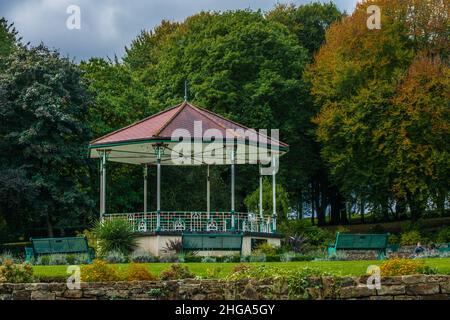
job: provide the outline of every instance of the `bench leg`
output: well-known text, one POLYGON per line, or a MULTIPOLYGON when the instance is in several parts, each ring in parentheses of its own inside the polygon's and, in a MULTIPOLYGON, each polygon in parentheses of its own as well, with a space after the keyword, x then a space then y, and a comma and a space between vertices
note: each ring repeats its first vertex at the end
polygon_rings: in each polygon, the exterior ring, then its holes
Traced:
POLYGON ((385 260, 387 258, 386 251, 382 250, 380 251, 378 251, 377 255, 377 259, 380 260, 385 260))
POLYGON ((327 255, 328 257, 332 256, 336 254, 336 248, 334 247, 328 247, 327 251, 327 255))

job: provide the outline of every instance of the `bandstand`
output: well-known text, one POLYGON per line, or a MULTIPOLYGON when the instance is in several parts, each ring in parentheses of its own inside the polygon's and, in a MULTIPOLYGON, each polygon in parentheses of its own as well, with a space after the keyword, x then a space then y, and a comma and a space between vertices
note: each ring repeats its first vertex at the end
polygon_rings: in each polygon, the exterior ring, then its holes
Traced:
POLYGON ((251 129, 185 101, 149 117, 92 141, 89 146, 89 156, 100 160, 100 220, 124 219, 129 222, 136 234, 140 250, 146 250, 157 256, 163 255, 164 248, 169 240, 182 240, 183 250, 196 252, 201 255, 219 255, 239 253, 250 254, 253 244, 263 241, 279 246, 281 237, 276 228, 277 211, 276 206, 276 175, 280 156, 288 151, 288 145, 273 137, 251 129), (205 208, 201 211, 169 211, 161 202, 161 180, 164 174, 161 167, 167 165, 201 165, 207 167, 205 181, 206 187, 205 208), (139 165, 143 167, 143 211, 128 213, 106 213, 106 178, 108 161, 139 165), (244 164, 258 165, 260 189, 259 212, 235 212, 235 166, 244 164), (210 204, 210 188, 209 169, 211 165, 231 165, 230 210, 225 212, 212 211, 210 204), (262 175, 270 175, 272 179, 272 194, 273 208, 272 212, 264 212, 262 206, 262 175), (148 192, 148 169, 154 166, 157 173, 155 210, 148 210, 147 198, 148 192))

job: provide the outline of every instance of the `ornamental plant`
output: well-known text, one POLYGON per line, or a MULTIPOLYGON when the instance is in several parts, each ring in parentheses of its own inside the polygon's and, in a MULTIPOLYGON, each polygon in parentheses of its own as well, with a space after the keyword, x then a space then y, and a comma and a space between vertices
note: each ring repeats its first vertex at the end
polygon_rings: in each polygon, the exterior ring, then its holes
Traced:
POLYGON ((102 282, 117 281, 121 279, 115 269, 109 266, 106 261, 101 261, 103 260, 95 259, 91 265, 85 265, 81 266, 81 280, 84 282, 102 282))
POLYGON ((425 265, 424 261, 408 259, 401 259, 395 258, 397 259, 391 259, 384 262, 380 265, 381 275, 384 276, 398 276, 420 274, 433 274, 437 273, 437 270, 425 265))
POLYGON ((410 230, 412 231, 408 231, 401 234, 400 244, 403 245, 415 245, 419 242, 421 241, 421 235, 419 231, 415 230, 410 230))
POLYGON ((255 249, 255 254, 276 255, 277 253, 277 248, 276 248, 272 245, 266 242, 259 244, 255 249))
POLYGON ((172 264, 169 268, 161 272, 160 276, 162 280, 176 280, 181 279, 194 278, 195 276, 189 269, 187 266, 185 266, 178 264, 172 264))
POLYGON ((158 262, 159 260, 160 259, 149 252, 143 250, 139 250, 134 252, 133 252, 130 258, 131 261, 137 263, 145 263, 158 262))
POLYGON ((450 226, 449 226, 442 228, 438 233, 436 238, 436 242, 439 243, 450 243, 450 226))
POLYGON ((12 260, 6 259, 0 267, 0 283, 4 282, 11 283, 27 283, 33 281, 33 269, 31 265, 27 263, 23 264, 14 264, 12 260))
POLYGON ((120 252, 127 257, 131 252, 133 252, 137 245, 137 242, 132 229, 128 222, 124 220, 108 220, 101 223, 97 222, 93 230, 94 235, 98 241, 98 246, 100 250, 100 254, 101 256, 113 251, 120 252))
POLYGON ((156 276, 150 273, 146 267, 140 264, 136 263, 131 263, 128 268, 127 273, 127 280, 130 281, 149 281, 156 280, 156 276))

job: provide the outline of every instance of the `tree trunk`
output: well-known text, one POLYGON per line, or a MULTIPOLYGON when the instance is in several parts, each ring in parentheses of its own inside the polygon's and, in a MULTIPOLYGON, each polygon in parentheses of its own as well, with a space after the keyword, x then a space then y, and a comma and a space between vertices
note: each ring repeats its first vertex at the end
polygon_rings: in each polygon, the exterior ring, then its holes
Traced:
POLYGON ((364 224, 365 220, 364 222, 365 206, 365 202, 363 198, 361 198, 360 201, 360 211, 361 219, 361 223, 364 224))
POLYGON ((389 209, 388 200, 384 200, 381 204, 381 212, 382 210, 383 221, 388 222, 389 220, 389 209))
POLYGON ((314 183, 311 183, 311 225, 314 226, 315 224, 314 214, 315 210, 315 204, 314 187, 314 183))
POLYGON ((420 201, 416 200, 415 197, 408 192, 407 193, 407 199, 411 214, 411 220, 412 222, 416 222, 421 216, 422 212, 422 203, 421 205, 420 201))
POLYGON ((445 216, 445 208, 446 192, 443 190, 439 190, 437 195, 436 204, 437 210, 439 214, 441 217, 445 216))
POLYGON ((342 223, 347 224, 348 224, 347 213, 346 209, 345 200, 344 198, 336 187, 332 187, 330 203, 331 205, 330 216, 331 214, 330 220, 330 224, 335 225, 342 223))
POLYGON ((396 199, 395 212, 395 219, 398 220, 403 216, 406 214, 406 202, 404 197, 399 197, 396 199))
POLYGON ((46 220, 47 228, 48 237, 54 237, 54 233, 53 228, 49 214, 47 212, 46 216, 46 220))

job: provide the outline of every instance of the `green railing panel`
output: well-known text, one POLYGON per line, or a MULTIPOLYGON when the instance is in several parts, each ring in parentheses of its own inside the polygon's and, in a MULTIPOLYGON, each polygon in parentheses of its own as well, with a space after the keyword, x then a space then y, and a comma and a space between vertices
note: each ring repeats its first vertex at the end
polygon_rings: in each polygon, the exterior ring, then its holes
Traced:
POLYGON ((242 236, 238 235, 183 235, 182 240, 184 250, 241 250, 242 244, 242 236))
POLYGON ((232 216, 230 212, 211 212, 211 213, 195 211, 196 212, 182 211, 160 211, 160 224, 158 229, 157 222, 158 213, 153 211, 145 213, 129 213, 107 214, 103 216, 103 220, 114 220, 118 219, 127 221, 135 232, 173 231, 184 232, 212 232, 216 231, 221 232, 226 232, 231 230, 267 233, 273 233, 277 231, 272 229, 273 218, 267 216, 262 218, 255 214, 236 212, 234 215, 235 219, 234 228, 232 228, 232 216))

